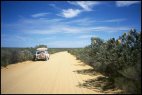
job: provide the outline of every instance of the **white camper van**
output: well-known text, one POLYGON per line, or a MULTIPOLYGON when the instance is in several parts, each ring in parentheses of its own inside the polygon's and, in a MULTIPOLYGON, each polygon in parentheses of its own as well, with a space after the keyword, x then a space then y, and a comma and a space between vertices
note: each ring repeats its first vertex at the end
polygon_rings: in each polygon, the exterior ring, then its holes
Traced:
POLYGON ((42 60, 40 59, 45 60, 49 60, 49 54, 47 50, 49 48, 38 48, 37 47, 36 52, 34 56, 34 60, 36 61, 37 60, 42 60))

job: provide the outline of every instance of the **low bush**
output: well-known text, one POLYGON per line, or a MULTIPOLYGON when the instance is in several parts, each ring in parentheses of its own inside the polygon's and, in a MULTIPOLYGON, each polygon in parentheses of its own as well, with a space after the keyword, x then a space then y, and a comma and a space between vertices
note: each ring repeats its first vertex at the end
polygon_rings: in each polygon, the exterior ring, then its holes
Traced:
MULTIPOLYGON (((33 48, 32 47, 30 48, 6 48, 2 47, 1 50, 1 66, 5 67, 10 64, 13 64, 18 62, 22 62, 28 60, 33 60, 34 55, 37 48, 42 47, 48 47, 45 45, 38 45, 33 48)), ((49 54, 53 54, 57 52, 66 51, 71 50, 71 48, 49 48, 48 50, 49 54)))
POLYGON ((110 78, 115 85, 115 87, 117 87, 122 89, 126 92, 123 93, 132 93, 137 94, 141 93, 141 32, 136 32, 136 30, 135 29, 131 29, 128 33, 125 33, 117 39, 112 38, 107 41, 104 42, 102 39, 93 37, 92 39, 91 37, 91 45, 88 46, 80 50, 70 50, 69 52, 77 57, 77 59, 79 59, 84 62, 92 66, 94 69, 95 70, 104 74, 110 78))

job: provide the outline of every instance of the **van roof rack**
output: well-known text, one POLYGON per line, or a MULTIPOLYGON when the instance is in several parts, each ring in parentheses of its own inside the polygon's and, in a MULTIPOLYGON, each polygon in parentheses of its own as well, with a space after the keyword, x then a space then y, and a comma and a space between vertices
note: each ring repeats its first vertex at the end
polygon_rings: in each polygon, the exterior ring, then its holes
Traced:
POLYGON ((48 50, 48 48, 38 48, 35 50, 42 51, 48 50))

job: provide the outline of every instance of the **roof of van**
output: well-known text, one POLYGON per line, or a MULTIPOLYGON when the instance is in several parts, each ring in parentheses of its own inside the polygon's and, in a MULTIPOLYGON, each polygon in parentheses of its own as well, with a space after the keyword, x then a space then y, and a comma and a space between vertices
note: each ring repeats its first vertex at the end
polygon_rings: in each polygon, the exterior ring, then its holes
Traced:
POLYGON ((40 51, 44 51, 48 49, 49 48, 37 48, 36 50, 40 51))

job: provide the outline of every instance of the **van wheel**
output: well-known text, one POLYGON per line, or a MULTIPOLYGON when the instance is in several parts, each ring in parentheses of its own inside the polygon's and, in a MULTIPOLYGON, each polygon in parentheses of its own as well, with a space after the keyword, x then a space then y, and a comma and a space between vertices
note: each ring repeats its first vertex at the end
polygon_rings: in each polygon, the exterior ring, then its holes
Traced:
POLYGON ((45 58, 45 61, 49 60, 47 59, 49 58, 45 58))
POLYGON ((36 57, 34 60, 35 61, 37 61, 36 57))

